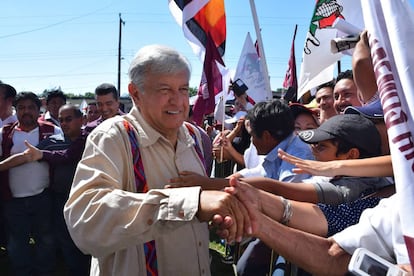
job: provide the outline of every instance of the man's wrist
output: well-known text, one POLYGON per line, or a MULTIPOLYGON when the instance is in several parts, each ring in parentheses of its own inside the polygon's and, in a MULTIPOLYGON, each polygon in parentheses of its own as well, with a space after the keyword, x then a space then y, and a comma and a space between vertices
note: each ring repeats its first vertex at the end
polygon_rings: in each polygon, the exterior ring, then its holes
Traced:
POLYGON ((289 222, 293 214, 293 212, 291 204, 289 200, 284 198, 285 197, 280 196, 280 198, 282 202, 283 208, 283 212, 282 217, 280 221, 281 224, 287 225, 289 222))

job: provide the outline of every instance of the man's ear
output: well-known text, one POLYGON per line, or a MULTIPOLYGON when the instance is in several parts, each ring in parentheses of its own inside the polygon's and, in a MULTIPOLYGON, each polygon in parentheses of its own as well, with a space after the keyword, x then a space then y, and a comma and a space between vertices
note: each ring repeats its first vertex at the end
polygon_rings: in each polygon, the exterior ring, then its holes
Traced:
POLYGON ((360 155, 360 152, 358 148, 352 148, 347 152, 346 156, 347 154, 347 159, 359 159, 360 155))
POLYGON ((137 105, 140 100, 140 94, 137 87, 134 83, 130 82, 128 85, 128 90, 129 94, 135 103, 137 105))
POLYGON ((275 146, 279 144, 279 143, 272 135, 268 130, 264 130, 262 134, 262 138, 264 142, 265 140, 266 145, 268 145, 270 150, 274 148, 275 146))

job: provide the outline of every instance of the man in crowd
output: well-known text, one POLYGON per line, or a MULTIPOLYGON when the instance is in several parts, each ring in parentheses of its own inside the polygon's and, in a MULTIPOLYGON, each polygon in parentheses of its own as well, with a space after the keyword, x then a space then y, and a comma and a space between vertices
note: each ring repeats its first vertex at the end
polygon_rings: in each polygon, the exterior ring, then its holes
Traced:
MULTIPOLYGON (((29 275, 34 274, 45 275, 53 272, 55 255, 53 243, 51 224, 51 201, 48 189, 49 181, 48 165, 43 162, 30 162, 3 172, 1 180, 1 195, 4 202, 4 207, 8 237, 7 249, 14 275, 29 275), (31 257, 33 248, 29 243, 29 237, 34 238, 35 258, 31 257)), ((33 92, 20 92, 15 98, 15 105, 18 121, 11 125, 4 126, 0 132, 0 157, 5 158, 13 154, 23 152, 26 148, 24 141, 29 141, 32 145, 36 145, 48 136, 61 133, 60 128, 48 123, 38 121, 41 103, 38 97, 33 92)))
POLYGON ((119 110, 120 105, 118 91, 114 85, 107 83, 102 83, 96 87, 95 92, 95 97, 97 109, 100 114, 100 117, 94 121, 87 123, 84 129, 86 133, 90 133, 93 129, 105 120, 113 117, 117 115, 124 114, 119 110))
POLYGON ((348 106, 362 106, 362 101, 357 88, 354 81, 353 70, 347 70, 338 74, 334 88, 333 92, 335 101, 334 102, 334 106, 338 114, 343 113, 344 109, 348 106))
POLYGON ((60 124, 58 118, 59 108, 66 103, 66 96, 60 88, 57 89, 47 90, 46 91, 46 109, 47 109, 46 113, 41 116, 39 120, 46 121, 47 121, 59 127, 60 127, 60 124))
MULTIPOLYGON (((17 117, 14 113, 13 106, 13 102, 16 95, 16 89, 10 85, 4 83, 0 81, 0 127, 1 129, 4 125, 11 124, 17 121, 17 117)), ((0 254, 5 254, 7 240, 4 226, 3 207, 3 203, 1 200, 0 205, 0 254)))
MULTIPOLYGON (((210 267, 208 247, 209 239, 207 221, 218 223, 221 234, 231 240, 240 240, 246 229, 250 232, 248 216, 243 206, 233 197, 221 191, 201 191, 200 187, 193 187, 164 189, 170 178, 177 177, 179 172, 186 170, 206 175, 200 150, 184 124, 189 112, 189 87, 190 69, 188 61, 179 53, 167 46, 151 45, 141 49, 132 61, 129 71, 130 82, 128 89, 134 104, 130 113, 124 116, 106 120, 89 134, 82 159, 77 168, 69 197, 64 210, 65 220, 72 237, 81 250, 92 255, 91 275, 101 275, 115 273, 121 275, 146 275, 151 272, 160 275, 210 275, 210 267)), ((197 132, 196 127, 191 130, 197 132)))
POLYGON ((4 83, 0 83, 0 128, 4 125, 10 124, 15 122, 16 120, 17 122, 17 118, 13 113, 13 102, 16 95, 16 91, 15 88, 10 85, 4 83))
POLYGON ((98 109, 97 110, 97 106, 96 102, 89 102, 87 106, 86 119, 86 123, 89 123, 96 120, 100 117, 100 113, 98 109))
POLYGON ((319 120, 320 124, 321 124, 328 119, 336 115, 337 113, 335 108, 334 107, 334 97, 333 95, 334 83, 335 82, 332 81, 325 83, 317 87, 315 97, 319 110, 319 120))
POLYGON ((52 201, 52 214, 53 230, 57 247, 61 250, 62 255, 71 275, 89 275, 90 261, 90 256, 84 254, 76 247, 71 238, 67 229, 63 214, 64 205, 69 195, 70 189, 77 164, 81 158, 87 136, 83 134, 81 129, 82 125, 82 113, 76 106, 69 104, 65 104, 59 110, 59 114, 58 118, 64 135, 53 135, 40 142, 38 148, 42 150, 42 161, 48 161, 50 168, 50 190, 52 201))

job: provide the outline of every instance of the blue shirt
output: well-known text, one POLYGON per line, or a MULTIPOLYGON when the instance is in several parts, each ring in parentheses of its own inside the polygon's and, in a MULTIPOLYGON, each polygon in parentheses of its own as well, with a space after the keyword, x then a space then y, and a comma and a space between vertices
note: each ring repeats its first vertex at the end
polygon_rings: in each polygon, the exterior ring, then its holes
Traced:
POLYGON ((282 160, 278 156, 278 149, 281 149, 290 154, 297 157, 304 159, 308 159, 313 160, 314 158, 311 152, 310 146, 302 141, 301 141, 299 137, 293 134, 291 134, 268 153, 264 159, 263 163, 257 167, 252 169, 245 169, 239 172, 239 173, 245 177, 254 176, 262 176, 285 182, 301 182, 302 180, 311 177, 307 174, 296 174, 291 171, 295 166, 291 164, 282 160))

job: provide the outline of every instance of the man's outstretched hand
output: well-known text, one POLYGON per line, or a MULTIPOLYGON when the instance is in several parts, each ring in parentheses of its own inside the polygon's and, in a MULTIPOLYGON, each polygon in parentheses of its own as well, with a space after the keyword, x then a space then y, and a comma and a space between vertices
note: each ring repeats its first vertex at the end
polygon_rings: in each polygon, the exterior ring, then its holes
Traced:
POLYGON ((240 242, 244 235, 250 235, 252 230, 249 216, 245 206, 234 196, 228 193, 219 191, 202 191, 200 195, 200 201, 197 216, 200 221, 205 221, 212 222, 213 226, 217 227, 217 233, 221 238, 225 238, 229 242, 237 241, 240 242))

